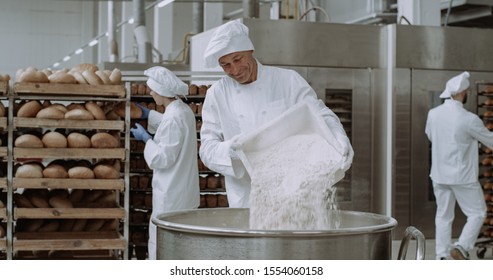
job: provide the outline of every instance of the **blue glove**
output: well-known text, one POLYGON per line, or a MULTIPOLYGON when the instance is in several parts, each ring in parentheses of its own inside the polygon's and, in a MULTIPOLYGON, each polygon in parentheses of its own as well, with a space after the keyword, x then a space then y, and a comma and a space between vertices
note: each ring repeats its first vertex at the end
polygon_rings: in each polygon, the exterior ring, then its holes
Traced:
POLYGON ((150 134, 146 131, 142 125, 138 123, 135 123, 136 128, 131 128, 130 130, 136 140, 140 140, 144 142, 144 143, 148 141, 148 140, 152 138, 150 134))
POLYGON ((138 103, 135 103, 135 105, 139 107, 140 109, 141 107, 142 113, 141 119, 147 119, 149 115, 150 109, 149 109, 146 107, 138 103))

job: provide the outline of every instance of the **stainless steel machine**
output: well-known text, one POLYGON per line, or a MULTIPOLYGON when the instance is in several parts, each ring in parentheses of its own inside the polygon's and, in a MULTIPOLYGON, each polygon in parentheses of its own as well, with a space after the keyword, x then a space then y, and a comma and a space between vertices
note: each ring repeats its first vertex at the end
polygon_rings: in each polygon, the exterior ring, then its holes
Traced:
MULTIPOLYGON (((355 154, 352 169, 338 187, 340 209, 379 213, 394 217, 399 222, 394 236, 401 237, 407 226, 414 226, 422 231, 427 238, 434 238, 434 226, 435 204, 429 175, 430 163, 430 144, 424 132, 427 111, 441 102, 438 96, 449 78, 465 70, 470 71, 472 83, 478 80, 493 81, 493 63, 491 63, 493 34, 492 30, 454 27, 431 27, 400 25, 375 26, 301 22, 289 20, 275 20, 242 19, 249 28, 250 36, 256 49, 254 53, 261 63, 294 69, 307 79, 322 100, 338 114, 351 139, 355 154)), ((191 37, 191 71, 203 71, 201 56, 213 29, 191 37)), ((458 235, 463 221, 459 218, 454 224, 454 234, 458 235)), ((475 98, 471 98, 466 107, 475 113, 475 98)))

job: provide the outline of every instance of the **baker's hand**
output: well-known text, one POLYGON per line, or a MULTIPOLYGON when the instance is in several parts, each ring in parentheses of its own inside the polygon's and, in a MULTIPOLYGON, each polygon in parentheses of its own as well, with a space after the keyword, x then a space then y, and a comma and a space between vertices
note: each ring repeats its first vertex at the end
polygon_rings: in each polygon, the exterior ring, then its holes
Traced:
POLYGON ((229 154, 232 160, 233 159, 240 159, 238 155, 237 150, 239 146, 238 139, 240 135, 235 135, 234 137, 227 141, 230 141, 230 145, 229 154))
POLYGON ((152 138, 150 135, 144 128, 140 123, 135 123, 136 128, 131 128, 130 130, 136 140, 140 140, 144 142, 144 143, 148 141, 148 140, 152 138))
POLYGON ((344 171, 348 170, 351 167, 353 159, 354 153, 350 143, 345 143, 347 144, 342 145, 343 157, 343 163, 341 167, 344 171))
POLYGON ((140 109, 141 107, 142 113, 141 119, 147 119, 149 115, 150 109, 136 102, 135 101, 135 105, 139 107, 140 109))

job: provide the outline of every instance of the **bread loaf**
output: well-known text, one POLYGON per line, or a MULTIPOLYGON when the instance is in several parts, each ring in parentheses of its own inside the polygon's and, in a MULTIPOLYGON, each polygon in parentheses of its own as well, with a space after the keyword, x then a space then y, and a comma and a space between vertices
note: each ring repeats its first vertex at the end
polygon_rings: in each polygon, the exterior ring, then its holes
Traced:
POLYGON ((43 174, 42 173, 43 169, 39 164, 33 163, 26 163, 24 164, 19 166, 16 171, 15 173, 15 177, 20 178, 42 178, 43 174))
POLYGON ((120 174, 118 170, 116 170, 113 166, 105 164, 97 164, 93 169, 94 174, 96 179, 118 179, 120 178, 120 174))
POLYGON ((0 202, 0 208, 5 208, 5 204, 1 199, 0 202))
POLYGON ((82 72, 82 75, 85 79, 90 85, 103 85, 103 81, 96 75, 94 71, 86 70, 82 72))
POLYGON ((81 202, 83 204, 88 204, 94 202, 105 193, 101 190, 92 190, 90 191, 86 191, 83 198, 81 202))
MULTIPOLYGON (((130 105, 130 118, 133 119, 137 119, 142 117, 142 109, 139 107, 133 102, 131 102, 130 105)), ((123 118, 125 117, 126 102, 120 102, 114 107, 113 111, 119 116, 123 118)))
POLYGON ((118 219, 108 219, 110 220, 106 220, 104 225, 103 226, 100 230, 103 231, 113 231, 117 229, 119 224, 118 219))
POLYGON ((99 71, 95 71, 95 74, 100 78, 103 83, 103 84, 108 85, 112 84, 111 80, 109 78, 104 71, 98 70, 99 71))
POLYGON ((77 166, 73 167, 68 170, 69 178, 78 179, 93 179, 95 178, 94 173, 90 168, 82 166, 77 166))
POLYGON ((45 146, 44 145, 41 139, 34 135, 28 134, 24 134, 19 136, 15 139, 14 144, 15 147, 24 148, 42 148, 45 146))
POLYGON ((87 70, 94 73, 95 72, 100 69, 94 64, 86 63, 82 63, 73 67, 70 71, 71 72, 82 72, 87 70))
POLYGON ((85 109, 91 113, 96 120, 105 120, 106 118, 106 117, 105 113, 101 107, 94 102, 87 102, 85 105, 85 109))
POLYGON ((6 115, 6 109, 3 103, 3 102, 0 101, 0 117, 5 117, 6 115))
POLYGON ((75 109, 85 109, 85 106, 83 104, 79 103, 72 103, 66 106, 67 111, 69 111, 75 109))
POLYGON ((87 219, 77 219, 74 224, 72 230, 74 232, 76 232, 83 231, 88 221, 87 219))
POLYGON ((49 198, 49 205, 53 207, 54 208, 73 208, 73 205, 71 201, 66 197, 56 195, 58 196, 53 196, 49 198))
POLYGON ((47 220, 43 225, 43 226, 38 229, 38 232, 54 232, 58 231, 58 230, 60 226, 60 222, 56 220, 47 220))
POLYGON ((43 107, 40 102, 36 100, 32 100, 23 104, 18 110, 17 113, 17 117, 24 117, 28 118, 35 117, 40 110, 44 108, 43 107))
POLYGON ((88 84, 88 82, 83 76, 80 72, 71 72, 72 75, 76 80, 78 84, 88 84))
POLYGON ((121 84, 121 77, 122 77, 120 69, 116 68, 114 69, 113 69, 109 78, 112 84, 116 85, 121 84))
POLYGON ((106 132, 98 132, 91 137, 91 146, 94 148, 118 148, 120 145, 120 141, 110 134, 106 132))
POLYGON ((58 132, 54 131, 52 131, 44 134, 43 138, 42 136, 42 141, 45 147, 48 148, 66 148, 68 144, 67 141, 66 137, 62 134, 58 132))
POLYGON ((33 195, 29 197, 29 200, 34 207, 39 208, 50 208, 50 206, 47 200, 41 196, 33 195))
POLYGON ((69 176, 67 171, 65 167, 59 164, 55 163, 50 163, 43 169, 42 173, 44 178, 68 178, 69 176))
POLYGON ((74 109, 65 113, 65 119, 80 120, 93 120, 94 118, 94 116, 88 111, 84 109, 74 109))
POLYGON ((36 116, 37 118, 46 119, 64 119, 65 117, 65 113, 59 109, 58 109, 54 107, 51 106, 44 108, 39 111, 36 116))
POLYGON ((36 232, 43 226, 44 222, 44 220, 42 219, 31 219, 29 220, 25 220, 22 227, 24 232, 36 232))
POLYGON ((91 141, 88 136, 85 135, 81 133, 75 132, 71 132, 67 137, 67 146, 70 148, 90 148, 91 146, 91 141))
POLYGON ((97 231, 98 231, 104 226, 105 220, 103 219, 89 219, 84 229, 84 231, 92 232, 97 231))
POLYGON ((21 194, 17 193, 14 193, 13 198, 14 201, 16 206, 22 208, 34 208, 34 207, 30 201, 25 197, 21 194))
POLYGON ((74 76, 68 73, 62 72, 57 72, 48 76, 50 83, 72 84, 76 84, 77 82, 77 81, 74 76))
POLYGON ((69 199, 74 205, 80 202, 84 196, 85 191, 81 189, 75 189, 73 190, 72 190, 69 196, 69 199))

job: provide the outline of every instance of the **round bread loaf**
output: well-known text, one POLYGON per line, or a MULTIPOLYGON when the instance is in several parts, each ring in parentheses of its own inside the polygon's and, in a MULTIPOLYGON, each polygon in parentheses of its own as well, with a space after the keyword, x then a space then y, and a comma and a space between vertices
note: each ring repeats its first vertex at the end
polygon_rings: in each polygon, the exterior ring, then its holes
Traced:
POLYGON ((88 111, 84 109, 74 109, 65 113, 65 119, 80 120, 94 120, 94 116, 88 111))
MULTIPOLYGON (((136 103, 132 102, 130 104, 130 118, 133 119, 137 119, 142 117, 142 109, 135 104, 136 103)), ((125 116, 126 103, 125 102, 121 102, 117 104, 116 104, 113 110, 119 117, 124 118, 125 116)))
POLYGON ((42 173, 44 178, 68 178, 69 176, 67 171, 64 166, 61 165, 56 163, 50 163, 44 168, 42 173))
POLYGON ((88 70, 86 70, 82 72, 82 75, 90 85, 102 85, 104 84, 102 80, 95 74, 95 72, 88 70))
POLYGON ((106 117, 105 113, 101 107, 94 102, 88 102, 86 103, 85 104, 85 109, 91 113, 96 120, 105 120, 106 118, 106 117))
POLYGON ((122 77, 120 69, 116 68, 114 69, 113 69, 109 78, 112 84, 117 85, 121 83, 121 77, 122 77))
POLYGON ((91 141, 89 137, 81 133, 75 132, 71 132, 67 137, 67 142, 68 142, 67 146, 70 148, 90 148, 91 146, 91 141))
POLYGON ((66 148, 68 144, 67 145, 67 140, 65 136, 64 135, 60 133, 55 131, 50 131, 52 132, 47 132, 42 138, 43 145, 47 148, 66 148))
POLYGON ((100 197, 105 194, 104 193, 102 190, 92 190, 90 191, 86 191, 82 200, 83 205, 84 204, 88 204, 94 202, 100 197))
POLYGON ((55 108, 65 113, 69 111, 68 110, 65 105, 59 103, 55 103, 48 106, 54 108, 55 108))
POLYGON ((80 72, 79 72, 73 71, 75 72, 71 72, 71 73, 76 80, 78 84, 88 84, 88 82, 83 76, 80 72))
POLYGON ((42 173, 43 169, 39 164, 33 163, 26 163, 22 165, 21 165, 17 168, 15 173, 15 177, 20 178, 42 178, 43 174, 42 173))
POLYGON ((48 76, 50 83, 72 84, 76 84, 78 82, 77 81, 74 76, 68 73, 64 72, 56 72, 48 76))
POLYGON ((37 118, 48 119, 64 119, 65 117, 65 113, 59 109, 58 109, 55 107, 50 106, 40 110, 36 115, 37 118))
POLYGON ((15 147, 24 148, 43 148, 44 146, 43 142, 37 136, 29 134, 23 134, 16 138, 17 139, 13 142, 15 147))
POLYGON ((91 146, 94 148, 118 148, 120 143, 120 141, 110 134, 106 132, 98 132, 91 137, 91 146))
POLYGON ((17 117, 24 117, 28 118, 35 117, 40 110, 44 108, 38 100, 33 100, 23 104, 18 110, 17 113, 17 117))
POLYGON ((72 103, 66 106, 68 112, 69 111, 75 109, 85 109, 85 108, 84 104, 78 103, 72 103))
POLYGON ((78 179, 93 179, 95 178, 94 173, 90 168, 82 166, 77 166, 73 167, 68 170, 69 178, 78 179))
POLYGON ((34 208, 34 207, 30 201, 25 197, 21 194, 17 193, 14 193, 13 198, 14 201, 17 207, 22 208, 34 208))
POLYGON ((0 208, 5 208, 5 204, 1 199, 0 202, 0 208))
POLYGON ((58 196, 53 196, 49 198, 49 205, 54 208, 73 208, 73 205, 71 201, 66 197, 57 195, 58 196))
POLYGON ((96 179, 119 179, 120 177, 120 172, 113 167, 113 166, 105 164, 97 164, 93 169, 94 174, 96 179))

